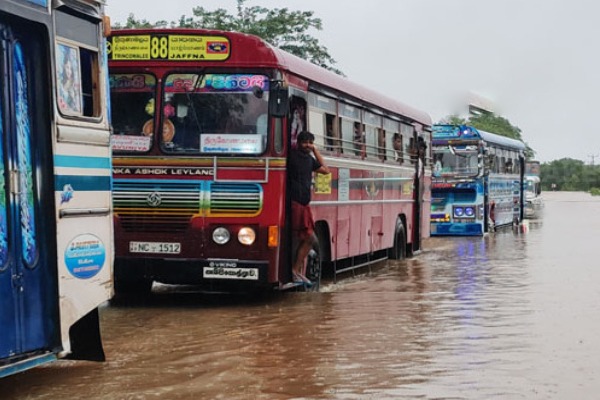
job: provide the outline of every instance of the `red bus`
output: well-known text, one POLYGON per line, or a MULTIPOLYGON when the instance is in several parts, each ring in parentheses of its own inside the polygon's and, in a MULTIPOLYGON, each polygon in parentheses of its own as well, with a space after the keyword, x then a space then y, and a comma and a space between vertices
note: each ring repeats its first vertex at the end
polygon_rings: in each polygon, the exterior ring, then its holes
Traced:
POLYGON ((197 284, 209 290, 259 290, 279 288, 290 281, 294 245, 288 224, 290 200, 286 188, 286 158, 298 132, 305 129, 312 132, 332 174, 315 176, 311 205, 316 225, 315 244, 307 263, 307 276, 318 283, 323 272, 332 276, 388 258, 402 258, 420 249, 422 238, 429 236, 430 169, 413 152, 417 143, 430 144, 431 122, 429 115, 271 46, 256 36, 239 33, 196 29, 114 30, 108 44, 113 136, 113 186, 115 225, 115 290, 120 293, 149 291, 153 281, 170 284, 197 284))

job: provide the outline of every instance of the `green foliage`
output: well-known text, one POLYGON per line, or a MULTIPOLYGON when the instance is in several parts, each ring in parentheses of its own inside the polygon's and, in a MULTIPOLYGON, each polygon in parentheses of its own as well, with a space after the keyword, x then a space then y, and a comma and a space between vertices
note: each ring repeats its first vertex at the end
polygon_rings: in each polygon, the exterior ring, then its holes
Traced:
POLYGON ((463 125, 467 125, 469 124, 468 119, 463 118, 455 114, 453 114, 443 118, 437 123, 442 124, 463 125))
POLYGON ((482 113, 465 119, 457 115, 451 115, 442 119, 439 123, 445 123, 459 125, 469 125, 484 131, 501 135, 522 141, 527 145, 525 152, 526 159, 533 159, 535 155, 535 151, 529 147, 522 137, 520 128, 511 124, 509 120, 501 116, 496 115, 493 113, 482 113))
POLYGON ((152 23, 147 20, 143 19, 138 20, 133 13, 130 13, 124 25, 118 22, 113 25, 111 29, 131 29, 152 28, 156 27, 160 28, 168 27, 168 22, 163 20, 152 23))
POLYGON ((478 129, 489 132, 505 136, 522 141, 521 133, 521 129, 511 124, 509 120, 501 116, 498 116, 492 113, 482 113, 482 114, 474 116, 469 119, 471 125, 478 129))
POLYGON ((594 187, 593 189, 592 187, 590 191, 591 195, 596 196, 600 196, 600 188, 594 187))
POLYGON ((600 166, 589 165, 585 165, 583 161, 567 158, 553 161, 549 163, 545 163, 541 165, 541 171, 540 176, 543 190, 551 190, 554 183, 557 190, 570 191, 586 191, 599 190, 600 186, 600 166))
POLYGON ((259 6, 245 7, 246 0, 237 0, 237 12, 234 16, 222 8, 211 11, 200 6, 192 9, 193 16, 181 16, 179 20, 170 22, 162 21, 151 23, 146 20, 136 20, 133 14, 130 15, 124 27, 116 23, 115 28, 139 28, 158 27, 199 28, 241 32, 258 36, 272 45, 341 75, 345 75, 334 67, 335 61, 330 55, 326 47, 321 45, 318 40, 309 33, 313 30, 322 31, 322 22, 320 18, 315 17, 313 11, 292 11, 287 8, 280 8, 270 9, 259 6))

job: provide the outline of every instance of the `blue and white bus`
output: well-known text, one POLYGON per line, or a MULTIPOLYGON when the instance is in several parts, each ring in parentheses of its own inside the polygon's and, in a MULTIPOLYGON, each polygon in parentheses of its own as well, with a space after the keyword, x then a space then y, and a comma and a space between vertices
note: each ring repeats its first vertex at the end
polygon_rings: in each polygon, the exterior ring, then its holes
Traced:
POLYGON ((105 52, 103 0, 0 0, 0 378, 60 358, 102 360, 104 356, 100 338, 98 307, 112 296, 112 263, 113 259, 110 131, 107 96, 107 66, 105 52))
POLYGON ((541 192, 542 192, 541 186, 540 169, 540 161, 528 160, 525 165, 525 199, 524 218, 529 219, 538 219, 543 216, 544 202, 541 192))
POLYGON ((431 235, 481 235, 492 231, 498 227, 519 223, 523 218, 523 206, 524 152, 526 147, 523 142, 503 136, 478 130, 470 126, 444 125, 434 125, 432 136, 433 175, 432 182, 431 235))

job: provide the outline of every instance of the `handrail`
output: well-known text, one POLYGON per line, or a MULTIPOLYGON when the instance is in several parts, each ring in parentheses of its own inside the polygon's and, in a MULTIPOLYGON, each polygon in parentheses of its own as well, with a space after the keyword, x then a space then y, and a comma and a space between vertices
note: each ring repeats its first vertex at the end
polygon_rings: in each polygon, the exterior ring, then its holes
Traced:
POLYGON ((61 209, 59 212, 59 217, 62 218, 78 217, 99 216, 104 216, 109 215, 111 211, 109 207, 101 208, 88 208, 82 209, 84 208, 70 209, 61 209))

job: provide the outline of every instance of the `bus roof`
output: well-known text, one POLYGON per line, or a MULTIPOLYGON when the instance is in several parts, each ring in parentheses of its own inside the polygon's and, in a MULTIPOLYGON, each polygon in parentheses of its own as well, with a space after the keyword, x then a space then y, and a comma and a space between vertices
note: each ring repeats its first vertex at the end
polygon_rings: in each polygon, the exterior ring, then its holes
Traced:
MULTIPOLYGON (((346 78, 294 55, 272 46, 257 36, 243 33, 214 30, 196 29, 180 29, 129 29, 113 30, 111 37, 128 35, 132 36, 151 35, 188 35, 195 34, 200 35, 223 36, 228 39, 232 50, 229 57, 226 61, 199 61, 212 67, 226 63, 230 67, 246 67, 279 69, 296 76, 317 84, 333 93, 342 94, 349 96, 348 100, 360 100, 378 109, 403 116, 414 122, 430 127, 432 123, 431 117, 426 113, 416 109, 364 86, 355 83, 346 78)), ((166 64, 164 60, 138 60, 143 62, 145 66, 158 66, 166 64)), ((131 61, 111 60, 112 65, 125 66, 131 61)), ((190 65, 190 61, 177 61, 169 60, 172 65, 190 65)))
POLYGON ((485 141, 496 144, 500 146, 512 148, 514 149, 525 150, 526 148, 525 144, 522 141, 511 138, 505 136, 492 133, 480 130, 478 130, 480 135, 485 141))
POLYGON ((320 67, 296 56, 278 49, 273 48, 274 53, 282 67, 289 72, 315 82, 334 91, 342 92, 379 108, 399 114, 427 126, 431 126, 432 122, 431 118, 428 114, 379 93, 371 89, 353 82, 347 78, 320 67))
POLYGON ((526 146, 522 141, 497 134, 476 129, 475 127, 463 125, 441 124, 437 124, 433 126, 433 141, 447 140, 466 140, 481 139, 489 143, 492 143, 498 146, 518 150, 526 150, 526 146))

